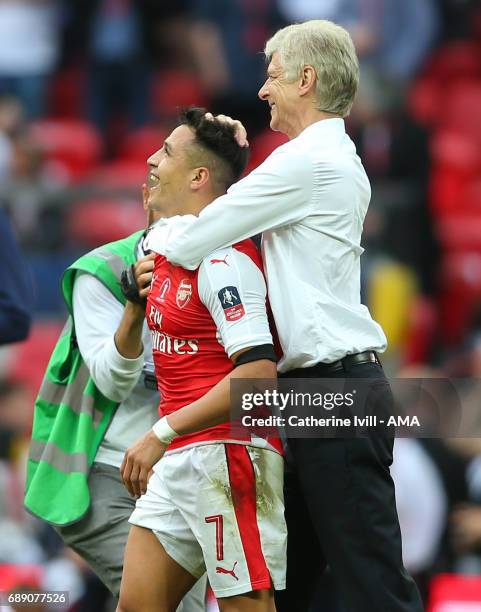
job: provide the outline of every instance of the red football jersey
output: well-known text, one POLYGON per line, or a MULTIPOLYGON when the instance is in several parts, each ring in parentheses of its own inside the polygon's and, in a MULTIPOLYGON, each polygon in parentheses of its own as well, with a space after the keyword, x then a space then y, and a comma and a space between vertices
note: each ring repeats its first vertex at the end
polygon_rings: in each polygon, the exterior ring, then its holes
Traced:
MULTIPOLYGON (((164 256, 156 255, 152 282, 147 304, 147 321, 152 333, 153 356, 160 394, 159 415, 168 415, 202 397, 234 368, 230 356, 241 349, 272 342, 266 310, 266 289, 260 256, 253 242, 246 240, 234 246, 218 250, 203 261, 198 270, 192 271, 171 265, 164 256)), ((191 444, 233 440, 249 444, 265 446, 265 442, 254 437, 234 437, 229 422, 208 429, 176 437, 169 446, 169 451, 191 444)), ((281 453, 282 447, 279 438, 268 439, 268 445, 281 453)))

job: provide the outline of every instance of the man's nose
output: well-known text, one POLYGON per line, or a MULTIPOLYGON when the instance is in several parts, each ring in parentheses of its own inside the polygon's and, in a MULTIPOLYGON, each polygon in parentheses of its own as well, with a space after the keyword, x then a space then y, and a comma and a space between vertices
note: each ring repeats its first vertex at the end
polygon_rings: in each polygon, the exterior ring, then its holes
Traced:
POLYGON ((258 93, 258 97, 262 100, 266 100, 267 99, 268 91, 266 86, 267 80, 261 87, 258 93))
POLYGON ((154 168, 158 166, 160 161, 160 150, 156 150, 147 160, 147 164, 151 167, 154 168))

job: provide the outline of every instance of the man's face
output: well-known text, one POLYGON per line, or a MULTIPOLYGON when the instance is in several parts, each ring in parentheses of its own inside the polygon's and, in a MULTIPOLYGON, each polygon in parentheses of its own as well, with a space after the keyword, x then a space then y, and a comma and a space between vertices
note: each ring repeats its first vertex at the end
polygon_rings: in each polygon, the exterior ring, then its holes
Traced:
POLYGON ((182 214, 182 207, 186 202, 190 191, 189 187, 192 178, 193 169, 189 163, 186 151, 193 144, 195 136, 192 130, 186 125, 180 125, 172 132, 165 141, 163 147, 147 159, 150 170, 148 180, 149 194, 147 205, 150 210, 159 212, 163 216, 171 216, 177 214, 182 214))
POLYGON ((271 111, 271 117, 270 126, 272 130, 281 132, 291 136, 296 106, 299 102, 298 85, 298 81, 288 82, 285 78, 285 72, 279 58, 279 53, 275 52, 272 57, 267 70, 267 79, 258 94, 261 99, 269 103, 271 111))

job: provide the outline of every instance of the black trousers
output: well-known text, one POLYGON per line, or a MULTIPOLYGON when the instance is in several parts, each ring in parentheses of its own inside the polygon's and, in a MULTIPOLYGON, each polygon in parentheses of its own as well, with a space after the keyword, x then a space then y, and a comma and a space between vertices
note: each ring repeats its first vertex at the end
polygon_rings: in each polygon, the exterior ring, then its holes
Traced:
MULTIPOLYGON (((285 512, 288 530, 287 565, 287 589, 276 593, 277 612, 333 612, 331 605, 310 607, 314 590, 323 572, 328 564, 344 612, 421 612, 423 608, 416 585, 403 567, 399 524, 395 503, 394 485, 389 469, 392 462, 393 438, 389 433, 377 433, 369 437, 326 439, 288 439, 288 458, 285 477, 285 512)), ((324 378, 345 378, 347 388, 351 379, 375 379, 369 398, 376 411, 387 392, 390 396, 389 385, 380 366, 370 363, 352 366, 350 370, 327 374, 324 378)), ((314 369, 290 371, 285 377, 319 378, 319 370, 314 369)))

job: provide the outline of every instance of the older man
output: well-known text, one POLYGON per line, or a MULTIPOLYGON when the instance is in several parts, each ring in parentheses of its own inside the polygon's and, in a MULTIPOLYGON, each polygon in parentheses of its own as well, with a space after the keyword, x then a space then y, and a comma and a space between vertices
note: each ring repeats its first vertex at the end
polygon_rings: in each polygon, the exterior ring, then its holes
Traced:
MULTIPOLYGON (((280 373, 289 377, 314 378, 370 379, 376 381, 369 408, 374 409, 390 394, 376 351, 383 351, 387 343, 383 332, 360 301, 360 245, 363 222, 370 199, 370 185, 353 143, 346 134, 343 119, 348 115, 358 86, 359 70, 353 43, 345 30, 328 21, 311 21, 281 29, 265 46, 269 63, 266 81, 258 94, 271 108, 271 128, 289 135, 290 141, 276 150, 264 163, 201 212, 182 233, 173 234, 163 250, 168 260, 185 268, 195 269, 206 254, 263 231, 263 253, 269 296, 284 355, 277 366, 280 373)), ((392 461, 392 439, 387 436, 351 439, 290 439, 289 446, 292 463, 286 481, 286 514, 289 529, 287 593, 278 600, 279 610, 307 610, 311 589, 323 566, 328 563, 347 612, 418 612, 422 607, 415 585, 403 568, 393 483, 388 469, 392 461)))

